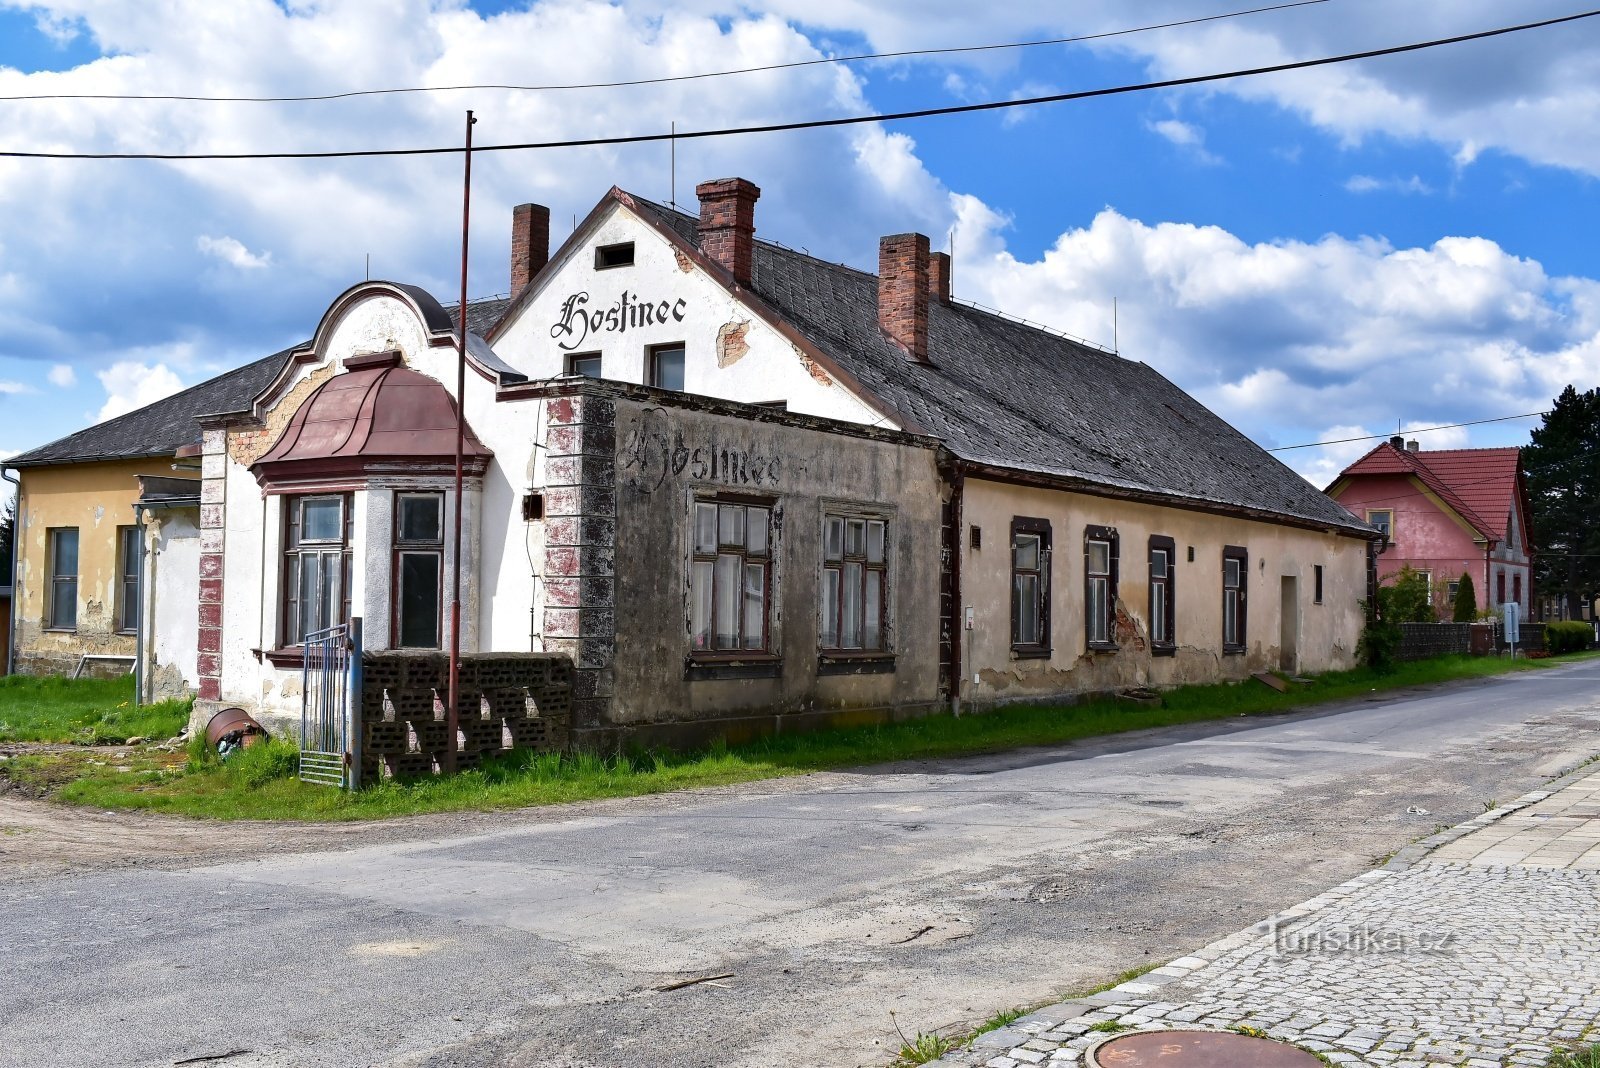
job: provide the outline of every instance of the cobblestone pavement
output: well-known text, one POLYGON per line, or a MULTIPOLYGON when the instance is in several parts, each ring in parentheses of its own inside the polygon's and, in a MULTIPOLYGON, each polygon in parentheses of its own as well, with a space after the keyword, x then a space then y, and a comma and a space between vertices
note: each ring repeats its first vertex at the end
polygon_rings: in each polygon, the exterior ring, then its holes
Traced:
POLYGON ((1395 860, 1268 920, 1103 993, 1039 1010, 935 1063, 942 1066, 1094 1065, 1093 1048, 1127 1029, 1248 1029, 1319 1052, 1333 1064, 1383 1066, 1466 1065, 1472 1068, 1544 1064, 1552 1049, 1600 1035, 1600 776, 1599 772, 1569 777, 1559 789, 1534 793, 1420 844, 1395 860))

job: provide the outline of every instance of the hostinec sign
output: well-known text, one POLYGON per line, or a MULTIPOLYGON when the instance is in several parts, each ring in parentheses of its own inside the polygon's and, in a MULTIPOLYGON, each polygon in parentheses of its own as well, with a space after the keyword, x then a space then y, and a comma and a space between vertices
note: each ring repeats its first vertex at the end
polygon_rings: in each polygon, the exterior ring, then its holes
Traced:
POLYGON ((621 333, 629 329, 673 321, 683 322, 686 311, 686 300, 681 298, 672 301, 664 300, 657 302, 642 300, 624 290, 618 300, 606 308, 586 309, 590 299, 588 292, 573 293, 562 303, 560 319, 551 327, 551 334, 562 350, 577 349, 589 336, 611 332, 621 333))

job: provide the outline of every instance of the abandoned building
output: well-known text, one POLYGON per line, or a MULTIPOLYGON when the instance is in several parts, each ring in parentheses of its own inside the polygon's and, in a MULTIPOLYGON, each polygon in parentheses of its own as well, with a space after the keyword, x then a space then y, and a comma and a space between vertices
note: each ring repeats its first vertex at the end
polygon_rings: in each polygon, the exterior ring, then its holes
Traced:
POLYGON ((461 509, 463 652, 561 654, 572 666, 571 736, 576 745, 663 744, 919 714, 931 709, 1244 677, 1265 668, 1315 672, 1353 664, 1374 532, 1148 366, 950 299, 951 260, 914 233, 882 238, 876 276, 755 239, 756 186, 739 178, 702 183, 698 218, 612 188, 552 254, 547 209, 525 204, 513 212, 511 299, 470 306, 464 397, 466 476, 461 500, 453 494, 457 357, 454 317, 431 294, 404 284, 364 281, 334 300, 307 343, 285 353, 233 408, 196 413, 198 492, 152 480, 138 497, 171 533, 144 556, 153 598, 198 614, 182 642, 146 642, 152 675, 171 663, 197 687, 197 719, 230 704, 275 722, 299 713, 303 638, 318 628, 361 617, 367 650, 442 648, 452 596, 451 522, 461 509))

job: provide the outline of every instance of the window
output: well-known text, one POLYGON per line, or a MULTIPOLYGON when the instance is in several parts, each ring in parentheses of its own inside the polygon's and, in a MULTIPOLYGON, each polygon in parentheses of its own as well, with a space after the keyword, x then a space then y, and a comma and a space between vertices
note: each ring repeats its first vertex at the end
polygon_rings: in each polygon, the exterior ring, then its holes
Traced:
POLYGON ((1149 628, 1153 655, 1174 655, 1176 647, 1174 585, 1175 543, 1170 537, 1152 536, 1149 542, 1149 628))
POLYGON ((1418 569, 1417 574, 1423 584, 1428 600, 1431 604, 1433 594, 1432 575, 1430 570, 1424 570, 1418 569))
POLYGON ((578 376, 594 378, 602 378, 602 355, 596 351, 591 353, 576 353, 565 355, 565 373, 570 376, 578 376))
POLYGON ((693 547, 690 582, 690 628, 692 649, 698 653, 768 652, 771 563, 771 507, 766 503, 718 499, 694 502, 693 547))
POLYGON ((395 646, 402 648, 438 648, 440 644, 443 546, 443 493, 396 493, 395 504, 393 605, 392 612, 395 646))
POLYGON ((626 242, 597 247, 595 255, 595 269, 599 270, 632 265, 634 261, 634 242, 626 242))
POLYGON ((1499 572, 1496 576, 1496 604, 1502 604, 1506 603, 1506 580, 1504 572, 1499 572))
MULTIPOLYGON (((1324 599, 1324 565, 1313 565, 1314 589, 1314 604, 1322 604, 1324 599)), ((1453 590, 1451 595, 1453 600, 1454 595, 1453 590)))
POLYGON ((1383 534, 1386 541, 1393 541, 1393 512, 1391 508, 1381 510, 1367 510, 1367 520, 1369 524, 1379 529, 1383 534))
POLYGON ((116 625, 120 632, 134 632, 138 622, 140 562, 138 527, 134 526, 119 526, 117 530, 118 538, 118 593, 116 625))
POLYGON ((1513 595, 1512 600, 1520 606, 1522 599, 1522 580, 1520 574, 1513 577, 1513 595))
POLYGON ((77 528, 55 528, 48 531, 49 572, 50 576, 48 629, 74 630, 76 626, 79 532, 77 528))
POLYGON ((1051 528, 1047 520, 1019 517, 1012 521, 1011 637, 1014 655, 1024 657, 1046 657, 1050 655, 1049 581, 1051 541, 1051 528))
POLYGON ((824 516, 824 556, 820 630, 820 645, 825 652, 883 652, 887 650, 887 524, 883 519, 866 516, 830 514, 824 516))
POLYGON ((281 581, 283 605, 282 645, 300 645, 308 635, 349 620, 349 591, 351 505, 349 495, 321 495, 284 498, 285 526, 283 567, 281 581))
POLYGON ((1242 653, 1245 647, 1247 614, 1247 589, 1248 551, 1242 547, 1228 546, 1223 549, 1223 652, 1228 653, 1242 653))
POLYGON ((672 345, 653 347, 648 351, 647 370, 647 384, 659 388, 678 391, 683 391, 685 387, 685 347, 681 343, 672 345))
POLYGON ((1460 588, 1460 580, 1447 582, 1447 598, 1449 607, 1453 609, 1458 597, 1460 588))
POLYGON ((1086 639, 1089 648, 1111 650, 1116 648, 1114 628, 1118 562, 1118 536, 1115 528, 1090 526, 1085 529, 1084 553, 1085 563, 1085 605, 1086 639))

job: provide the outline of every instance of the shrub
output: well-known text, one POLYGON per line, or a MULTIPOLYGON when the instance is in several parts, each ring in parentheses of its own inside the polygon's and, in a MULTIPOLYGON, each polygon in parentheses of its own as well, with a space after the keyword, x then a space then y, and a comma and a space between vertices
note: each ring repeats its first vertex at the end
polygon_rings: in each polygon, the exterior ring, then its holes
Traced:
MULTIPOLYGON (((1376 619, 1369 619, 1364 628, 1357 645, 1357 654, 1363 663, 1374 670, 1384 674, 1394 669, 1396 654, 1402 642, 1402 631, 1398 621, 1381 617, 1376 619)), ((1380 605, 1383 591, 1380 587, 1380 605)), ((1362 602, 1362 608, 1366 609, 1366 602, 1362 602)))
POLYGON ((1478 614, 1474 585, 1470 574, 1463 573, 1459 583, 1452 614, 1453 621, 1459 623, 1464 622, 1469 623, 1474 621, 1478 614))
POLYGON ((1590 623, 1582 621, 1558 621, 1545 624, 1545 638, 1546 648, 1552 656, 1584 649, 1594 640, 1594 631, 1590 623))
POLYGON ((1378 611, 1381 618, 1390 623, 1417 622, 1436 622, 1437 617, 1431 602, 1428 579, 1408 565, 1401 568, 1386 585, 1380 585, 1378 592, 1378 611))

